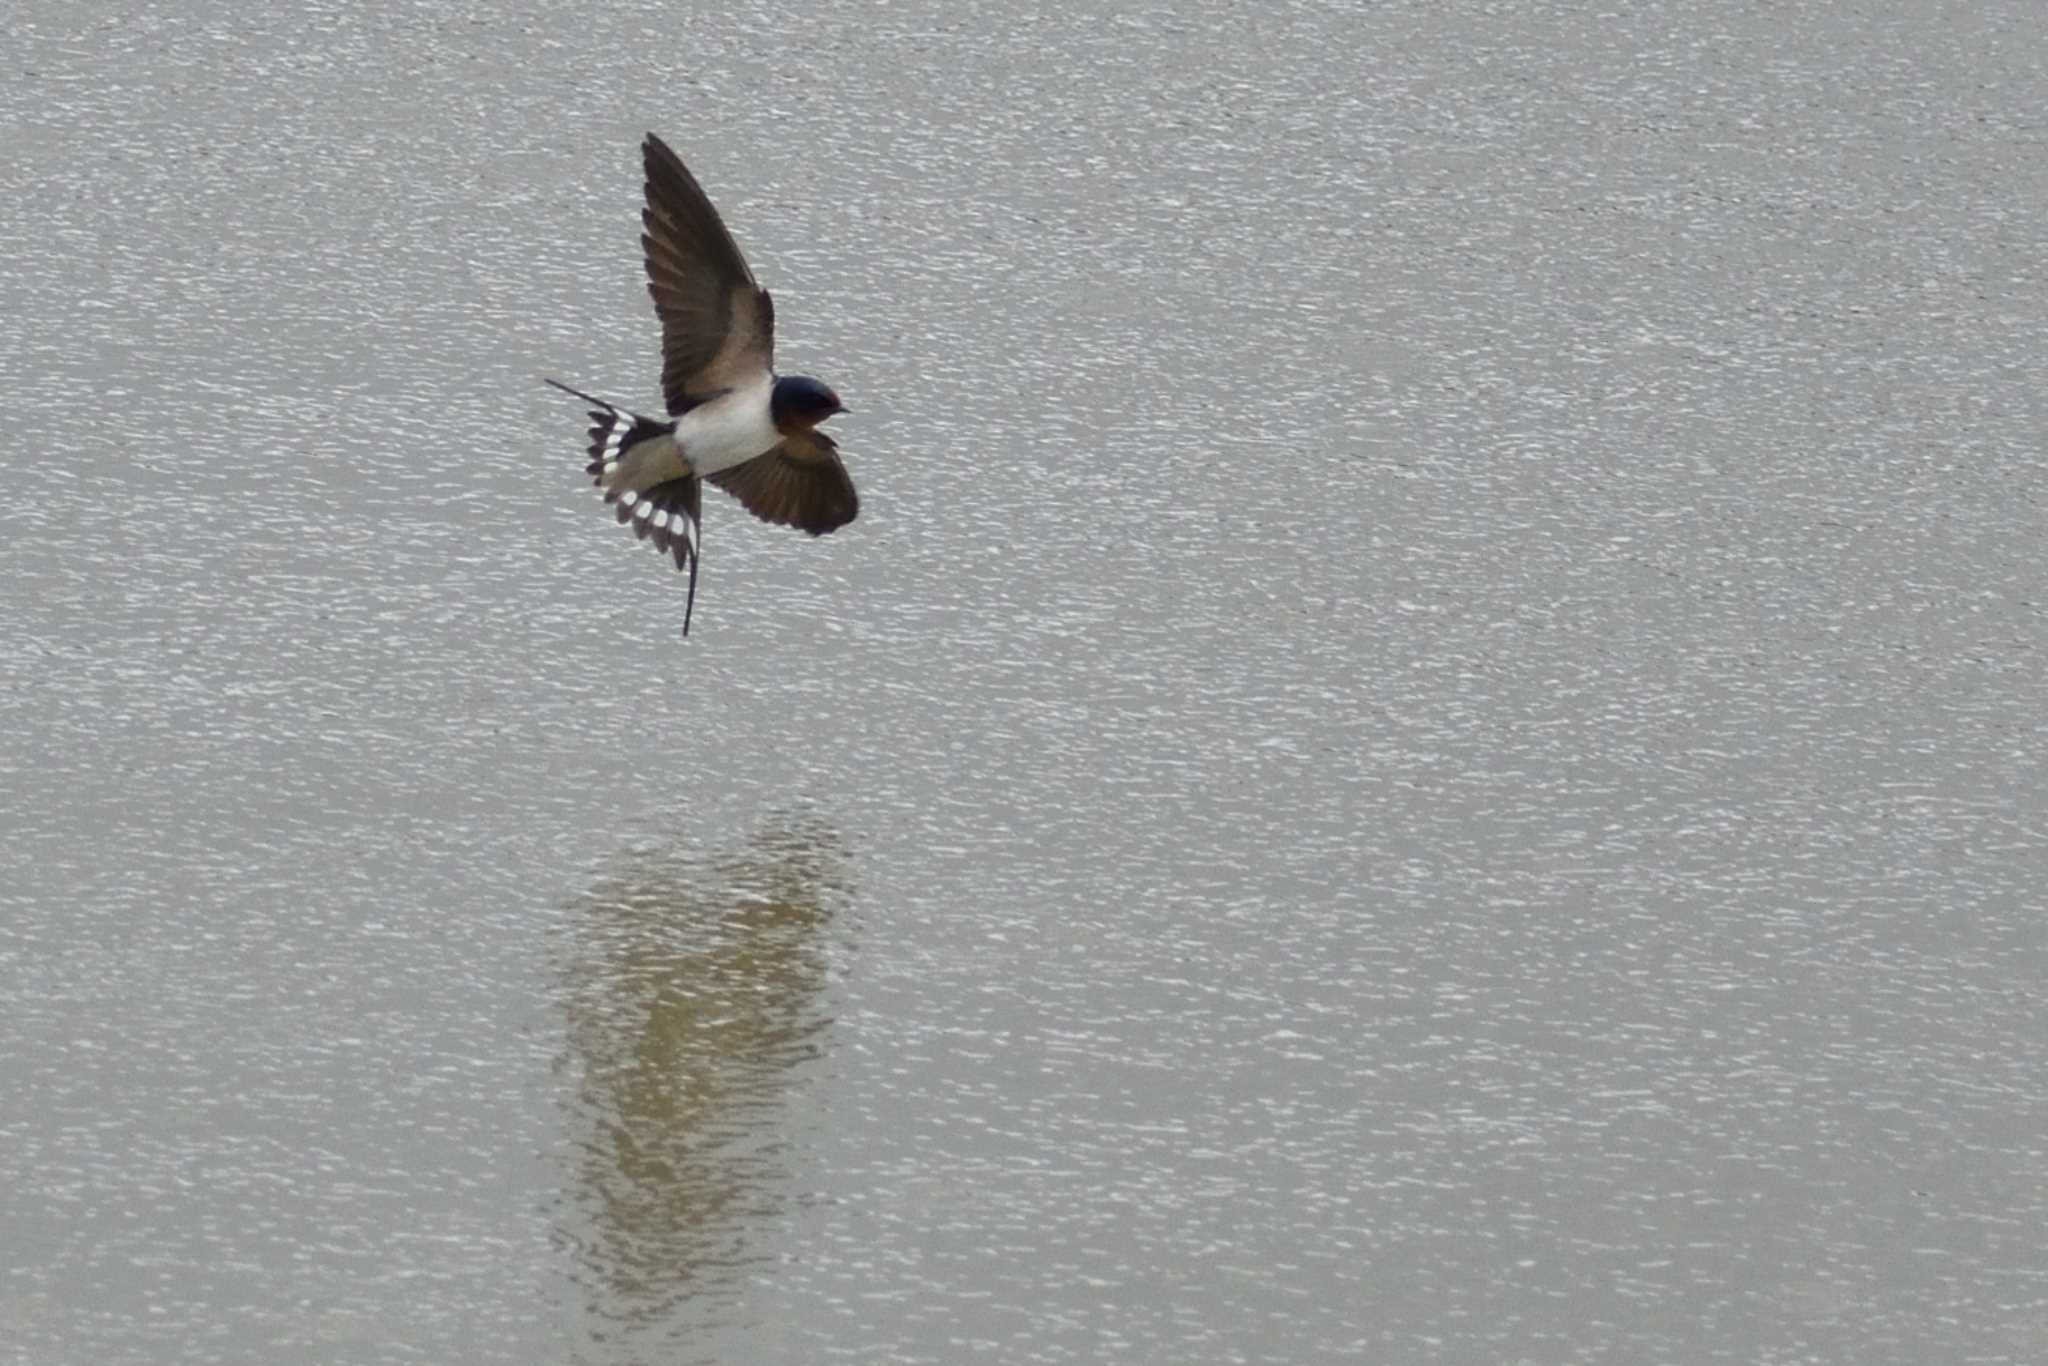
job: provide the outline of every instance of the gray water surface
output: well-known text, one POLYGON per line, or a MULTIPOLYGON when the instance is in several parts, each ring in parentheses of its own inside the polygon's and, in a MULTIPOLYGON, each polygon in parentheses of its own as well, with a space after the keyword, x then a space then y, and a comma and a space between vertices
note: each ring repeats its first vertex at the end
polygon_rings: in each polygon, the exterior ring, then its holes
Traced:
POLYGON ((2048 408, 2048 35, 2033 4, 1196 5, 1124 10, 824 2, 693 17, 665 8, 17 5, 0 91, 0 1360, 11 1362, 2038 1362, 2048 1355, 2048 804, 2042 560, 2048 408), (657 337, 637 262, 638 138, 653 128, 683 151, 777 298, 782 366, 825 377, 857 411, 833 424, 864 498, 859 522, 812 542, 711 498, 693 635, 676 575, 612 523, 581 475, 583 417, 541 375, 657 408, 657 337))

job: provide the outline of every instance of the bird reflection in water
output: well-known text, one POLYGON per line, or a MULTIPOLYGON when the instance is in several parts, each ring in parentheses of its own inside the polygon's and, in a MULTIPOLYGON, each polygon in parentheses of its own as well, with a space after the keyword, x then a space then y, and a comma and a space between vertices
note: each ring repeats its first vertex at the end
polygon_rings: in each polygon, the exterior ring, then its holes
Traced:
POLYGON ((772 823, 735 852, 706 856, 682 848, 636 857, 578 901, 568 921, 563 997, 568 1018, 566 1067, 579 1076, 571 1097, 571 1170, 556 1228, 595 1322, 647 1328, 668 1318, 681 1302, 733 1284, 761 1259, 749 1250, 752 1230, 781 1216, 789 1200, 798 1115, 789 1094, 804 1064, 821 1056, 831 1021, 825 994, 832 948, 826 928, 847 894, 844 850, 835 832, 813 818, 772 823))

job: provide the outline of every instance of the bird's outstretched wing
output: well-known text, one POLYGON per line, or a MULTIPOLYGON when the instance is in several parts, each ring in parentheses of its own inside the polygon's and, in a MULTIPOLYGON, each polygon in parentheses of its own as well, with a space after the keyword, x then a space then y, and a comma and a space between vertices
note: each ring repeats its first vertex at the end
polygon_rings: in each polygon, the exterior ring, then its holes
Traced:
POLYGON ((700 186, 675 153, 651 132, 642 144, 646 176, 642 237, 649 290, 663 329, 662 385, 668 412, 676 416, 712 396, 759 378, 772 369, 774 320, 771 296, 758 286, 739 249, 700 186))
POLYGON ((859 501, 851 479, 836 453, 836 442, 822 432, 812 430, 791 435, 769 451, 741 464, 706 476, 708 480, 736 498, 757 518, 773 524, 794 526, 815 536, 828 533, 856 519, 859 501))

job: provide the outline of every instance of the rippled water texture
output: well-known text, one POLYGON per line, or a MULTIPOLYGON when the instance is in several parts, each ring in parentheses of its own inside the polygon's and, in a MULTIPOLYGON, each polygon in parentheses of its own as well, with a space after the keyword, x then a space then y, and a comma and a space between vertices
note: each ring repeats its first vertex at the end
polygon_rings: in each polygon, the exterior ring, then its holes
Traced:
POLYGON ((809 7, 61 6, 29 0, 0 48, 0 793, 0 1362, 81 1362, 2038 1362, 2048 1355, 2042 450, 2048 446, 2048 41, 2034 4, 1039 6, 824 3, 809 7), (708 501, 705 571, 688 642, 678 577, 611 523, 581 475, 583 416, 542 375, 653 407, 657 342, 637 263, 638 138, 654 128, 682 149, 777 297, 781 362, 838 388, 862 519, 815 543, 708 501))

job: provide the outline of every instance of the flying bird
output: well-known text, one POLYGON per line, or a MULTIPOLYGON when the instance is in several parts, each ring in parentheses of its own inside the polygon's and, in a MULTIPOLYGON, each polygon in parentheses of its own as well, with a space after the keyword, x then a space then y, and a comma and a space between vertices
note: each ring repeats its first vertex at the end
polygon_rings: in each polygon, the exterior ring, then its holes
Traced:
POLYGON ((757 281, 719 215, 690 171, 662 140, 650 132, 642 145, 646 181, 642 242, 648 286, 662 330, 662 386, 669 421, 635 413, 551 379, 546 382, 590 404, 589 473, 618 518, 689 574, 683 633, 688 636, 701 551, 701 484, 706 480, 728 492, 760 520, 823 536, 855 519, 858 497, 833 441, 817 424, 846 409, 833 389, 809 376, 776 374, 773 367, 774 313, 770 295, 757 281))

